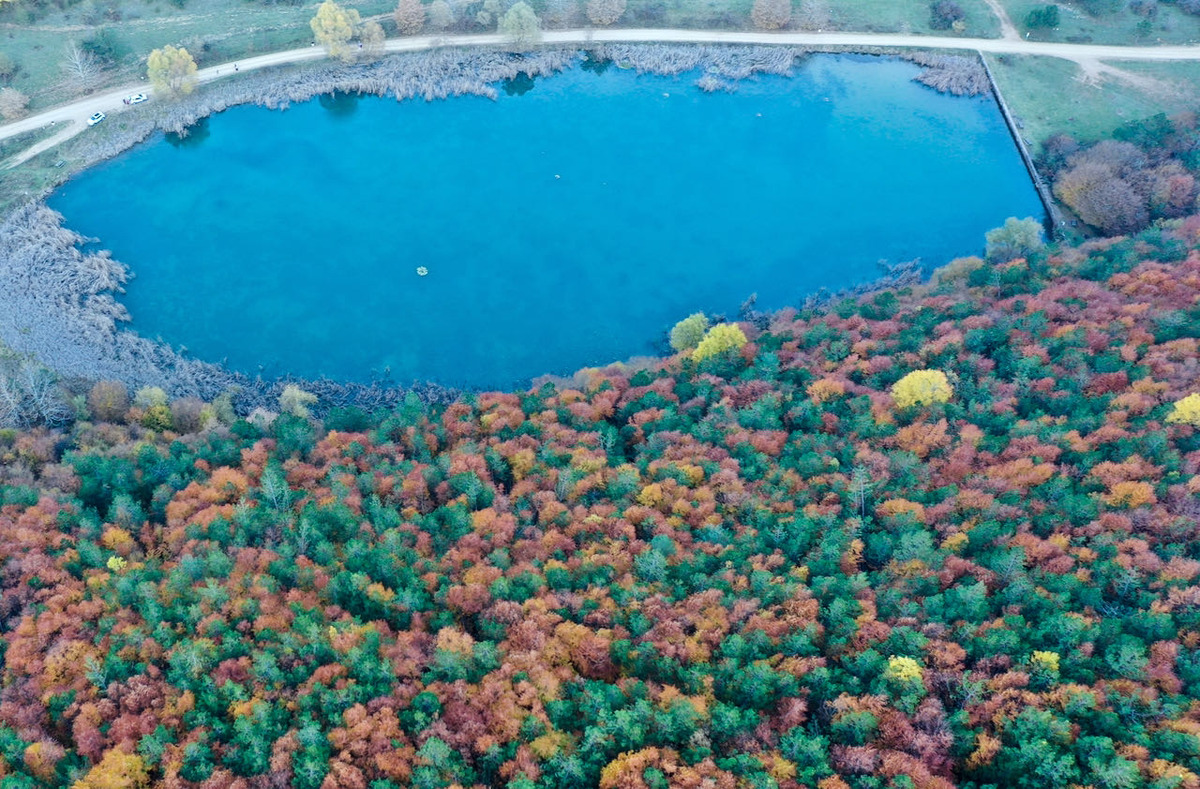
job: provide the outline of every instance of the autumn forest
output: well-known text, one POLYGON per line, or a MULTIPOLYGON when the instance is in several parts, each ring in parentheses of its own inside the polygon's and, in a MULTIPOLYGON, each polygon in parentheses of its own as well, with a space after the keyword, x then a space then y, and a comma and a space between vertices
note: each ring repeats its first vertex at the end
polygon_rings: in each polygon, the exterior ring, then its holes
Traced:
POLYGON ((594 369, 525 392, 469 394, 442 406, 411 397, 395 410, 327 409, 294 391, 278 413, 239 418, 229 403, 169 402, 102 381, 57 426, 0 431, 0 779, 2 789, 161 787, 624 789, 942 789, 975 787, 1200 789, 1200 217, 1164 221, 1137 236, 1049 247, 1009 261, 957 260, 923 284, 676 332, 677 354, 650 363, 594 369))

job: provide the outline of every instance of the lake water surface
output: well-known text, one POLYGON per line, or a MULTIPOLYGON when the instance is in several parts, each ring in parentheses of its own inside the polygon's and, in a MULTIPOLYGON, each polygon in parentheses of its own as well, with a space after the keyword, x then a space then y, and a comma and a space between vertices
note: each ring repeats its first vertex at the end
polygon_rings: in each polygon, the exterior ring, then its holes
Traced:
POLYGON ((452 385, 502 387, 527 383, 529 378, 650 353, 673 322, 697 310, 731 314, 754 291, 761 309, 795 304, 820 287, 839 289, 877 276, 879 261, 921 258, 929 266, 981 251, 984 233, 1010 216, 1042 216, 1042 208, 992 98, 953 98, 910 81, 918 68, 902 61, 821 54, 803 62, 792 78, 766 77, 740 82, 735 93, 703 94, 694 84, 698 75, 642 76, 614 67, 599 75, 579 68, 538 82, 524 94, 402 102, 375 97, 314 100, 283 111, 241 106, 215 115, 183 145, 160 136, 72 179, 49 200, 71 228, 95 238, 135 272, 125 297, 136 331, 246 372, 364 380, 386 372, 399 383, 422 378, 452 385))

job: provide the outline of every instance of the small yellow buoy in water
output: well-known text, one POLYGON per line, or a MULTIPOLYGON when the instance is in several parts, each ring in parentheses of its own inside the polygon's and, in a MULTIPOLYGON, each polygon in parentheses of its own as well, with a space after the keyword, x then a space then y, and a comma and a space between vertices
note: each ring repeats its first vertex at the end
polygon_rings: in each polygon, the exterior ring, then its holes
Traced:
POLYGON ((419 276, 423 277, 429 274, 427 267, 423 266, 417 266, 416 272, 419 276))

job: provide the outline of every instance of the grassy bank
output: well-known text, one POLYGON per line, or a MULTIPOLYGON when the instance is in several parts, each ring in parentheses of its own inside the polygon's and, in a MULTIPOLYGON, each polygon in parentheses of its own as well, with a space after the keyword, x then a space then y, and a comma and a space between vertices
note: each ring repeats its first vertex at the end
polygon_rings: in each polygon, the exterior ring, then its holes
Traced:
POLYGON ((1114 129, 1128 122, 1143 119, 1160 112, 1170 115, 1196 109, 1200 102, 1200 63, 1117 63, 1115 67, 1128 74, 1124 77, 1110 74, 1090 75, 1074 63, 1056 58, 987 55, 997 83, 1022 127, 1022 134, 1030 142, 1035 153, 1045 139, 1055 133, 1067 133, 1082 140, 1096 140, 1110 135, 1114 129))

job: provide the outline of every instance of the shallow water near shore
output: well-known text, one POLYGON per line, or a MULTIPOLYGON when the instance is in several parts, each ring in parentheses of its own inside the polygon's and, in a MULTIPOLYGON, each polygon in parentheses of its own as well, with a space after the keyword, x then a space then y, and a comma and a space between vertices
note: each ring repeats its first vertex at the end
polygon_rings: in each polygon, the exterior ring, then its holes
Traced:
POLYGON ((1010 216, 1042 216, 1042 207, 992 98, 950 98, 910 80, 919 70, 905 61, 819 54, 801 62, 793 76, 742 80, 734 93, 703 94, 694 84, 698 73, 663 78, 610 67, 599 75, 579 68, 502 92, 496 101, 471 96, 431 102, 332 96, 277 111, 242 106, 219 113, 183 143, 160 135, 72 179, 48 200, 74 230, 96 238, 136 275, 124 297, 136 331, 244 372, 360 380, 385 375, 400 383, 420 379, 473 387, 521 386, 533 377, 650 353, 673 322, 697 310, 734 315, 745 297, 757 291, 759 310, 795 304, 820 287, 838 289, 875 278, 880 259, 897 262, 919 257, 930 267, 982 249, 984 233, 1010 216))

